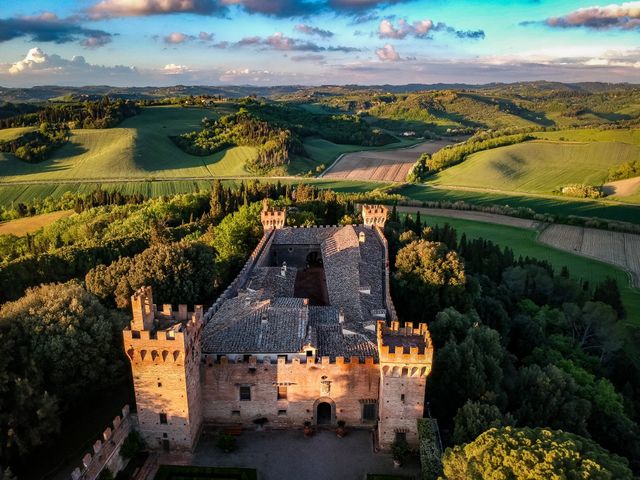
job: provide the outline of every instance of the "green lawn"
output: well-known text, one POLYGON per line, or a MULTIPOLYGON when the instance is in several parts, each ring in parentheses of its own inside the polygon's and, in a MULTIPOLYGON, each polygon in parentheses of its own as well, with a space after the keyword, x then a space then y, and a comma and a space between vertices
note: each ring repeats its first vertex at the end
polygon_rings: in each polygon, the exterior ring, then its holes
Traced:
POLYGON ((458 231, 459 237, 464 231, 469 239, 482 237, 502 246, 511 247, 517 256, 532 257, 550 262, 558 273, 565 265, 569 270, 571 276, 576 279, 587 280, 592 284, 604 279, 608 276, 615 278, 618 282, 629 319, 635 325, 640 326, 640 290, 631 287, 628 275, 623 270, 608 264, 553 248, 536 240, 537 232, 532 230, 467 220, 447 218, 421 214, 421 220, 431 225, 441 225, 448 223, 458 231))
POLYGON ((512 192, 535 193, 544 193, 549 194, 560 190, 562 186, 575 183, 599 185, 605 182, 609 169, 616 165, 640 158, 640 146, 622 142, 600 141, 581 143, 539 140, 484 151, 471 155, 462 163, 444 170, 428 182, 436 185, 494 189, 512 192))
POLYGON ((116 128, 74 130, 69 143, 55 152, 49 160, 36 164, 23 162, 8 154, 0 154, 0 181, 32 181, 104 179, 199 177, 210 177, 214 175, 242 176, 248 174, 244 167, 247 160, 256 155, 255 149, 250 147, 237 147, 205 157, 194 156, 181 151, 168 137, 200 128, 200 123, 203 117, 213 118, 219 115, 215 109, 168 107, 151 107, 145 109, 137 116, 127 119, 116 128))

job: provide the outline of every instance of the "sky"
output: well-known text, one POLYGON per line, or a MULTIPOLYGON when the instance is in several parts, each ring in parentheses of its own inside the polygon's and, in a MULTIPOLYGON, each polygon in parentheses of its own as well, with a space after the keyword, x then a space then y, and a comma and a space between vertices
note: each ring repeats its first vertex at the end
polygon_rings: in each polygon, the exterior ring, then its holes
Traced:
POLYGON ((0 86, 69 85, 157 86, 184 85, 285 85, 451 83, 471 84, 541 80, 571 82, 592 81, 640 83, 640 1, 616 3, 564 0, 197 0, 0 0, 0 86))

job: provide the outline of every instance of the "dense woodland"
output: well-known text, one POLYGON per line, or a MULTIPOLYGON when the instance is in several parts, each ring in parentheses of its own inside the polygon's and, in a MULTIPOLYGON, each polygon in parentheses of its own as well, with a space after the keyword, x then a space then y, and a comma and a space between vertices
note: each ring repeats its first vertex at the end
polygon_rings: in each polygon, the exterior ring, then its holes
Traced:
POLYGON ((0 106, 0 129, 16 127, 38 126, 44 123, 53 124, 66 124, 70 129, 93 128, 107 128, 114 127, 126 118, 136 115, 139 107, 133 102, 120 99, 113 100, 106 96, 98 101, 91 101, 55 104, 47 104, 43 106, 38 106, 31 104, 18 104, 6 103, 0 106))
MULTIPOLYGON (((510 250, 481 239, 469 241, 448 227, 430 229, 409 215, 402 221, 394 212, 387 228, 393 271, 393 296, 401 318, 428 322, 437 353, 427 392, 431 413, 438 418, 445 445, 469 445, 447 451, 443 466, 446 478, 462 479, 468 462, 486 463, 487 455, 510 455, 514 444, 542 434, 538 428, 566 431, 543 435, 556 435, 576 458, 591 459, 617 478, 630 478, 627 463, 639 472, 640 432, 638 425, 640 375, 625 350, 624 310, 616 282, 611 279, 596 285, 571 277, 566 268, 557 274, 547 263, 528 258, 516 258, 510 250), (475 438, 491 427, 500 428, 481 441, 475 438)), ((120 331, 128 319, 129 297, 138 286, 151 284, 160 302, 210 304, 241 267, 263 233, 259 219, 260 199, 268 196, 295 207, 287 222, 293 226, 361 222, 352 202, 366 200, 366 196, 348 196, 301 185, 295 188, 250 182, 232 190, 215 181, 212 191, 145 201, 98 191, 83 200, 76 198, 77 214, 58 221, 25 238, 0 238, 0 285, 4 303, 0 308, 0 462, 20 473, 40 450, 55 441, 66 413, 98 393, 126 381, 128 371, 120 347, 120 331), (68 354, 82 350, 82 356, 68 354)), ((549 460, 540 444, 541 464, 549 460)))
POLYGON ((448 226, 431 229, 408 217, 403 221, 391 221, 387 232, 395 265, 393 294, 400 317, 428 322, 437 354, 427 391, 432 413, 438 419, 446 445, 458 445, 469 442, 491 427, 541 427, 561 430, 592 439, 608 450, 626 458, 637 473, 640 468, 640 429, 638 425, 640 373, 627 353, 624 342, 633 342, 623 324, 626 315, 616 283, 612 278, 594 286, 586 280, 573 279, 565 268, 557 274, 547 263, 528 258, 516 258, 511 250, 481 239, 471 241, 448 226))

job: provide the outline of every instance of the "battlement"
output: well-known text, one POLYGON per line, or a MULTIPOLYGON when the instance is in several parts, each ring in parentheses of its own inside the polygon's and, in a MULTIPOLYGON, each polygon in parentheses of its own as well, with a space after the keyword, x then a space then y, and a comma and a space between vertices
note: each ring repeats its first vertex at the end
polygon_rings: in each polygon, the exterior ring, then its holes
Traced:
POLYGON ((388 210, 385 206, 381 205, 362 205, 362 213, 363 221, 364 225, 372 227, 377 226, 381 228, 384 228, 388 215, 388 210))
POLYGON ((171 304, 163 304, 162 310, 158 310, 152 299, 152 288, 149 286, 143 286, 132 295, 131 299, 133 318, 130 325, 131 331, 145 332, 153 332, 160 329, 174 329, 176 323, 184 323, 188 326, 189 324, 196 323, 203 320, 203 307, 200 305, 196 305, 193 312, 189 312, 186 305, 182 304, 178 306, 178 312, 174 311, 171 304))
POLYGON ((384 321, 379 321, 377 331, 378 350, 381 364, 393 364, 386 366, 401 374, 407 373, 412 376, 416 374, 427 376, 430 371, 433 358, 433 348, 429 331, 426 324, 419 324, 415 329, 412 323, 407 323, 404 327, 400 327, 397 321, 392 322, 389 328, 384 321))
POLYGON ((186 305, 179 305, 178 312, 174 311, 171 305, 167 304, 159 311, 155 304, 151 303, 152 295, 152 287, 141 287, 132 297, 133 319, 129 327, 123 331, 123 337, 125 350, 132 363, 184 363, 185 355, 200 338, 204 315, 202 306, 195 306, 194 312, 188 312, 186 305))
POLYGON ((252 355, 246 359, 239 356, 234 358, 224 355, 205 355, 203 361, 207 366, 220 365, 233 365, 238 364, 250 367, 260 365, 267 368, 271 365, 305 365, 309 367, 314 367, 318 365, 373 365, 377 363, 375 358, 372 356, 361 357, 357 356, 345 357, 341 356, 333 357, 328 356, 316 357, 307 357, 302 355, 291 358, 285 358, 282 356, 272 356, 266 355, 261 358, 252 355))
POLYGON ((264 230, 275 229, 279 229, 285 227, 286 215, 286 208, 278 209, 270 207, 267 199, 264 199, 263 204, 263 208, 261 212, 261 222, 263 226, 264 230))

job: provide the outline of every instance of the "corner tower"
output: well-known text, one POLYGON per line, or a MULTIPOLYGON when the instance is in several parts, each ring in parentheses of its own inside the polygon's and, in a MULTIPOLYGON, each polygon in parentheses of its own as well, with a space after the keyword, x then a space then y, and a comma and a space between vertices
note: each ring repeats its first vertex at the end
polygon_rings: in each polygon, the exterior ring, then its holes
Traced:
POLYGON ((180 305, 177 313, 173 311, 171 305, 164 305, 162 311, 158 311, 152 300, 152 287, 142 287, 131 296, 133 317, 129 327, 123 331, 124 348, 131 364, 140 432, 151 448, 161 448, 165 450, 191 450, 195 446, 202 422, 200 367, 201 353, 201 334, 203 326, 203 311, 201 306, 196 306, 193 312, 188 312, 186 305, 180 305))
POLYGON ((379 205, 362 205, 362 216, 364 225, 369 227, 378 226, 383 230, 388 217, 388 210, 385 206, 379 205))
POLYGON ((379 321, 377 327, 377 341, 379 353, 380 373, 378 440, 381 449, 389 449, 396 439, 405 438, 412 448, 416 448, 418 444, 417 419, 423 418, 426 380, 431 370, 433 358, 433 348, 429 332, 426 324, 419 324, 418 328, 413 328, 413 324, 407 323, 405 327, 400 327, 396 320, 388 328, 385 321, 379 321))
POLYGON ((280 229, 284 227, 286 219, 286 208, 279 209, 273 208, 269 206, 268 198, 263 200, 263 208, 261 212, 261 222, 265 231, 271 229, 280 229))

